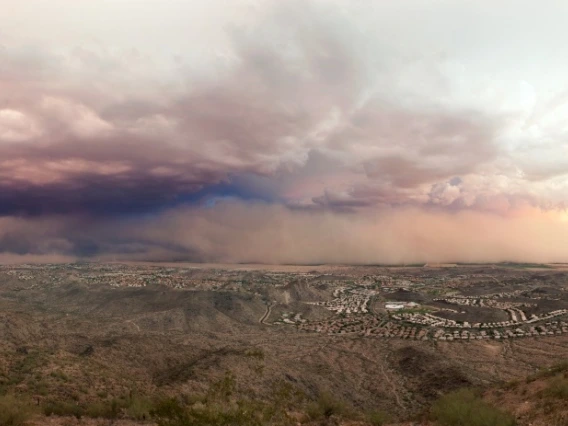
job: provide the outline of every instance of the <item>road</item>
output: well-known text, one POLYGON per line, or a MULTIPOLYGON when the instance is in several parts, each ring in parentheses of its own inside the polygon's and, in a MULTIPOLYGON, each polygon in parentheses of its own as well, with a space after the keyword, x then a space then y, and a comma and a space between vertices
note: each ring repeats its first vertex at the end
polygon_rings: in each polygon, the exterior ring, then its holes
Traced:
POLYGON ((265 313, 261 318, 259 321, 259 323, 267 325, 272 325, 270 324, 265 322, 265 321, 269 316, 270 315, 273 304, 274 303, 270 302, 267 307, 267 309, 265 313))

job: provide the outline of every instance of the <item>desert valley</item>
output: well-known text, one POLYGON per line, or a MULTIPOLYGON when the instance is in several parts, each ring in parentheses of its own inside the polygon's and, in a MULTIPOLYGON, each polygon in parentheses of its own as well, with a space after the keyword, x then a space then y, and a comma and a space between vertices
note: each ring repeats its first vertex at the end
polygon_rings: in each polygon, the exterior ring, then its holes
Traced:
MULTIPOLYGON (((113 418, 113 422, 152 422, 150 400, 157 398, 190 398, 208 393, 214 384, 225 383, 229 376, 236 395, 263 401, 283 389, 308 403, 328 394, 361 416, 377 412, 391 423, 420 418, 431 404, 446 393, 466 387, 486 389, 523 379, 565 360, 568 341, 568 270, 562 265, 496 264, 488 265, 338 266, 297 266, 164 264, 103 264, 79 263, 67 264, 0 266, 0 387, 4 394, 19 394, 37 408, 38 424, 113 418), (112 417, 100 408, 115 403, 112 417)), ((289 424, 312 421, 300 404, 284 410, 289 424)), ((529 422, 532 409, 519 416, 529 422)))

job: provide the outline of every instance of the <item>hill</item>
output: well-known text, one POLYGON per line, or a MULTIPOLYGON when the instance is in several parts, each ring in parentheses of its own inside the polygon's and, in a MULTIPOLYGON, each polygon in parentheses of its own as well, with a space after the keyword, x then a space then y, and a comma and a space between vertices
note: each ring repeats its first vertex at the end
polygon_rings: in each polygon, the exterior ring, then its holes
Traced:
POLYGON ((533 272, 510 269, 489 278, 482 269, 469 276, 459 269, 427 271, 413 267, 413 272, 347 268, 326 274, 321 271, 296 272, 193 270, 92 265, 54 265, 39 267, 0 267, 0 397, 3 405, 32 413, 31 421, 38 425, 105 424, 153 424, 173 415, 180 418, 201 416, 211 424, 331 424, 370 425, 410 421, 420 425, 432 422, 431 409, 443 397, 464 388, 474 389, 474 402, 505 408, 522 425, 563 415, 562 399, 550 395, 563 395, 560 370, 553 376, 535 376, 536 372, 565 359, 568 336, 563 333, 513 339, 425 340, 408 336, 383 338, 362 332, 324 333, 302 331, 301 322, 281 323, 282 314, 308 321, 349 321, 361 318, 386 318, 390 314, 379 311, 383 299, 401 293, 394 286, 409 287, 427 303, 431 291, 424 283, 435 282, 446 288, 477 281, 479 286, 463 285, 462 292, 497 292, 512 301, 511 288, 527 293, 531 303, 562 303, 564 276, 552 271, 533 277, 533 272), (359 306, 366 299, 372 311, 337 314, 318 302, 335 300, 359 306), (549 379, 557 383, 559 391, 545 391, 549 379), (522 398, 523 392, 536 403, 527 405, 522 398), (518 413, 516 406, 529 407, 518 413), (249 417, 254 411, 263 418, 249 417), (288 299, 275 297, 287 293, 288 299))

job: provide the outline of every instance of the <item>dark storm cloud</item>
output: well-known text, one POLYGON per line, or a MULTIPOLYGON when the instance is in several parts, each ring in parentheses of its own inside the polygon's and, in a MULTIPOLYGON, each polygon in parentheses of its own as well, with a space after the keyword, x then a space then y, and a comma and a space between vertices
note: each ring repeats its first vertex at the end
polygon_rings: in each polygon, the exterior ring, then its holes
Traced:
MULTIPOLYGON (((228 29, 232 49, 230 55, 216 65, 214 76, 195 75, 190 68, 177 68, 178 84, 159 84, 155 81, 138 80, 138 70, 150 65, 147 59, 133 48, 118 54, 81 46, 73 48, 68 55, 35 49, 6 49, 1 54, 6 66, 0 70, 0 86, 7 89, 0 102, 0 215, 84 212, 97 215, 161 210, 180 202, 203 201, 202 195, 278 201, 294 206, 351 209, 386 203, 402 204, 427 201, 424 188, 458 175, 477 173, 481 167, 500 157, 495 137, 503 120, 469 110, 440 106, 413 105, 413 97, 403 91, 397 98, 397 73, 402 65, 382 47, 374 44, 338 9, 315 3, 290 2, 272 6, 253 27, 228 29), (338 189, 336 176, 356 179, 338 189), (264 179, 264 194, 257 193, 253 186, 264 179), (315 167, 310 159, 317 157, 324 167, 315 167)), ((448 90, 443 80, 439 90, 448 90)), ((436 75, 433 82, 444 79, 436 75)))
POLYGON ((310 19, 315 11, 299 14, 296 8, 283 6, 273 13, 269 21, 251 33, 233 32, 235 63, 220 78, 198 82, 188 81, 186 88, 165 88, 165 92, 142 95, 131 93, 127 84, 120 101, 115 100, 114 73, 126 73, 119 81, 126 79, 130 67, 114 58, 106 58, 82 48, 73 49, 70 59, 45 52, 11 50, 2 54, 6 66, 0 70, 2 87, 9 87, 0 101, 0 214, 45 214, 71 212, 88 212, 92 214, 134 212, 166 207, 179 199, 192 199, 192 194, 208 186, 225 191, 219 184, 241 174, 271 175, 280 170, 292 170, 304 164, 311 149, 310 132, 331 108, 348 109, 362 86, 361 64, 347 38, 333 32, 333 26, 323 19, 310 19), (100 77, 89 89, 77 75, 69 75, 63 60, 78 62, 81 69, 99 69, 100 77), (291 57, 279 49, 278 41, 286 41, 293 52, 291 57), (287 34, 272 34, 271 24, 275 24, 287 34), (284 24, 293 17, 298 18, 289 31, 284 24))
POLYGON ((42 215, 80 212, 103 215, 125 213, 138 213, 151 212, 169 205, 174 205, 183 194, 197 191, 202 184, 181 179, 167 178, 130 173, 119 176, 113 176, 89 175, 84 173, 78 176, 73 176, 72 183, 65 182, 36 185, 12 183, 0 186, 0 215, 42 215))

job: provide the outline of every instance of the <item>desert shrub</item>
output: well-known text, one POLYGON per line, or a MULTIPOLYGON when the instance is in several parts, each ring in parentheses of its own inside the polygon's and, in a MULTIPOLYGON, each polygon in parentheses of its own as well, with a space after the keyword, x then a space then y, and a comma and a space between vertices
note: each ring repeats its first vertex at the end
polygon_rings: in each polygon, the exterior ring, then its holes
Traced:
POLYGON ((128 399, 128 403, 124 410, 126 417, 136 420, 145 420, 149 418, 154 405, 150 399, 138 396, 134 396, 128 399))
POLYGON ((126 401, 114 399, 110 401, 104 401, 96 402, 85 405, 82 411, 82 415, 86 417, 95 418, 115 419, 119 417, 123 410, 128 405, 126 401))
POLYGON ((441 425, 446 426, 515 426, 515 419, 509 414, 502 411, 485 402, 471 390, 467 389, 463 389, 448 394, 439 399, 432 407, 431 412, 432 417, 441 425))
POLYGON ((152 409, 150 414, 157 422, 159 426, 180 426, 189 425, 191 420, 187 410, 176 398, 172 398, 170 399, 165 399, 159 402, 154 409, 152 409))
POLYGON ((258 426, 271 425, 286 426, 294 424, 286 411, 289 401, 299 397, 292 387, 278 386, 274 391, 272 397, 264 401, 236 397, 237 382, 233 374, 228 371, 222 379, 212 384, 208 392, 202 396, 165 399, 158 401, 150 412, 152 419, 160 426, 258 426))
POLYGON ((544 396, 556 398, 561 399, 568 399, 568 379, 557 377, 550 382, 547 387, 543 392, 544 396))
POLYGON ((115 419, 124 417, 136 420, 145 420, 150 418, 150 413, 153 407, 153 402, 149 399, 134 394, 134 395, 121 397, 110 400, 98 400, 100 401, 78 403, 74 401, 51 400, 43 404, 43 411, 45 415, 72 416, 79 418, 84 417, 94 418, 115 419))
POLYGON ((265 356, 264 351, 260 348, 252 348, 245 351, 245 355, 249 357, 256 358, 260 360, 263 360, 265 356))
POLYGON ((542 411, 545 415, 549 415, 553 413, 554 411, 558 409, 557 404, 551 399, 546 399, 541 402, 540 407, 542 411))
POLYGON ((542 378, 547 378, 552 377, 560 373, 568 372, 568 361, 564 361, 550 367, 544 368, 540 370, 536 373, 527 377, 525 382, 529 383, 542 378))
POLYGON ((227 401, 236 393, 237 389, 237 384, 236 379, 233 373, 227 370, 223 378, 213 383, 210 387, 206 399, 214 401, 218 400, 221 401, 227 401))
POLYGON ((50 389, 49 383, 42 377, 37 377, 37 376, 32 379, 34 380, 29 380, 27 384, 29 392, 32 394, 45 396, 49 395, 50 389))
POLYGON ((367 416, 367 422, 373 426, 382 426, 390 422, 391 420, 391 415, 390 417, 387 413, 380 411, 375 411, 371 413, 370 412, 367 416))
POLYGON ((46 364, 46 359, 44 355, 36 352, 32 353, 29 353, 24 357, 17 362, 12 366, 12 371, 28 375, 29 374, 33 374, 37 368, 42 366, 46 364))
POLYGON ((330 393, 326 392, 322 392, 319 397, 317 401, 312 403, 308 405, 306 411, 308 415, 311 419, 318 419, 330 417, 333 415, 340 415, 345 413, 346 407, 344 403, 334 398, 330 393))
POLYGON ((0 397, 0 426, 24 426, 26 423, 34 413, 33 408, 29 402, 12 395, 7 395, 0 397))
POLYGON ((47 401, 43 406, 43 411, 46 416, 56 415, 57 416, 74 416, 80 419, 84 414, 85 410, 80 406, 77 403, 65 401, 47 401))
POLYGON ((511 380, 513 381, 509 381, 502 384, 502 389, 509 391, 518 388, 520 384, 519 380, 511 380))
POLYGON ((168 399, 159 403, 152 411, 152 416, 159 426, 262 426, 267 424, 264 418, 264 408, 257 403, 250 401, 241 401, 234 403, 227 404, 211 403, 205 404, 201 403, 197 403, 189 407, 182 405, 177 399, 168 399))
POLYGON ((83 408, 81 408, 81 414, 86 417, 95 418, 116 418, 118 414, 118 408, 115 401, 113 407, 109 402, 99 402, 90 403, 83 408))
POLYGON ((271 399, 275 404, 283 409, 293 409, 304 404, 306 398, 306 394, 302 390, 288 382, 281 380, 274 382, 271 391, 271 399))
POLYGON ((50 376, 57 380, 64 382, 68 382, 69 381, 69 377, 62 371, 58 370, 50 373, 50 376))

